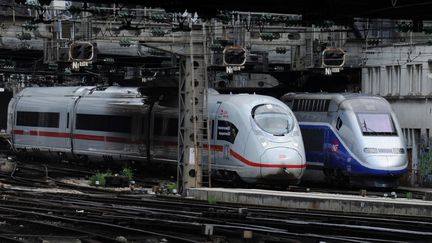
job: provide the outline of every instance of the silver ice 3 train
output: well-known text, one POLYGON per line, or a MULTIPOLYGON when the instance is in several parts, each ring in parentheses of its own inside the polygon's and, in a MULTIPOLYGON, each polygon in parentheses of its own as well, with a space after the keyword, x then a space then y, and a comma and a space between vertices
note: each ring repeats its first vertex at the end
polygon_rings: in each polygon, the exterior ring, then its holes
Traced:
POLYGON ((326 181, 333 184, 346 185, 350 184, 359 186, 376 187, 398 187, 398 178, 407 172, 407 162, 406 147, 402 132, 388 101, 380 97, 361 94, 292 94, 283 95, 282 100, 293 110, 300 124, 306 152, 307 168, 303 181, 326 181))
MULTIPOLYGON (((11 135, 13 147, 20 152, 63 159, 73 159, 112 162, 121 161, 140 161, 146 163, 170 163, 175 165, 177 157, 178 117, 177 98, 151 102, 135 88, 117 87, 100 88, 94 87, 51 87, 47 88, 26 88, 10 101, 8 113, 8 130, 11 135)), ((211 132, 210 145, 206 144, 206 148, 211 150, 212 162, 213 172, 223 177, 238 178, 250 183, 264 182, 291 183, 300 179, 306 166, 303 142, 298 124, 291 110, 282 102, 271 97, 256 95, 221 95, 214 91, 208 97, 209 116, 211 120, 211 132)))

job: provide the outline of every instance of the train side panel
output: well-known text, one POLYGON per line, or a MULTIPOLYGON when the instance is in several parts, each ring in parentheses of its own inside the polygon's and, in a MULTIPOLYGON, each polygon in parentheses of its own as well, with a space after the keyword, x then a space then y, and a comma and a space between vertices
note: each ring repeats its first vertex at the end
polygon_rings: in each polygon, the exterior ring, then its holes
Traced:
POLYGON ((31 150, 71 152, 70 135, 70 131, 69 118, 67 109, 73 105, 74 100, 70 98, 59 99, 55 97, 40 97, 36 98, 30 97, 20 97, 16 102, 13 121, 9 121, 12 123, 12 130, 14 145, 16 149, 31 150))
POLYGON ((152 110, 150 132, 151 130, 150 139, 150 148, 151 160, 156 162, 173 163, 177 163, 177 155, 178 133, 178 108, 174 107, 162 106, 157 103, 154 106, 152 110))
POLYGON ((259 169, 248 169, 244 158, 245 142, 250 130, 250 125, 244 122, 236 107, 231 104, 226 102, 223 102, 219 104, 214 117, 214 134, 212 148, 214 149, 215 159, 215 167, 220 170, 237 171, 237 174, 245 180, 249 177, 255 177, 259 176, 259 169))
POLYGON ((112 103, 120 102, 120 99, 116 99, 101 97, 97 98, 87 97, 83 97, 78 102, 75 109, 75 119, 73 134, 73 146, 75 155, 87 154, 99 160, 128 159, 133 158, 142 159, 146 156, 145 143, 145 135, 142 131, 145 124, 145 116, 137 109, 132 107, 126 108, 121 106, 109 105, 112 103))

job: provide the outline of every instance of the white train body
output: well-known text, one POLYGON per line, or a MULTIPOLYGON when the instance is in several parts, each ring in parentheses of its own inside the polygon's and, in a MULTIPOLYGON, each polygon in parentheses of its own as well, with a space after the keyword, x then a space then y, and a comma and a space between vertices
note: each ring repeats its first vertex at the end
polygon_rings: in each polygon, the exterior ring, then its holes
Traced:
POLYGON ((341 94, 308 93, 304 94, 286 94, 281 98, 294 112, 299 122, 305 145, 307 168, 304 180, 330 181, 342 184, 350 183, 355 185, 375 187, 396 187, 398 183, 397 179, 406 173, 408 163, 405 143, 401 129, 389 103, 381 97, 361 94, 341 94))
MULTIPOLYGON (((163 100, 150 104, 137 88, 111 87, 100 89, 93 87, 50 87, 48 88, 26 88, 10 101, 8 115, 8 131, 11 135, 13 147, 16 151, 59 158, 99 161, 126 161, 131 160, 152 163, 163 162, 177 164, 178 116, 177 99, 163 100)), ((261 181, 283 183, 291 183, 300 179, 305 168, 305 157, 303 143, 298 124, 292 112, 284 103, 271 97, 256 95, 223 95, 211 93, 208 98, 209 117, 212 126, 210 145, 204 146, 211 150, 214 173, 223 176, 239 176, 243 181, 254 183, 261 181)), ((208 160, 205 153, 204 162, 208 160)))

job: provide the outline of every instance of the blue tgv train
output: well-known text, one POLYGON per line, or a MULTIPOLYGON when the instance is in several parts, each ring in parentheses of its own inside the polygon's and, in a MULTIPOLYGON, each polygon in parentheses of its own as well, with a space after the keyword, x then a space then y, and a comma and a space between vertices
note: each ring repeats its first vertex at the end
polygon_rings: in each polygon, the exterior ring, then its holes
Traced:
POLYGON ((300 94, 288 93, 281 98, 294 112, 299 122, 303 138, 306 154, 307 168, 302 180, 319 182, 324 181, 332 184, 387 188, 398 187, 398 178, 405 174, 407 170, 407 161, 406 148, 401 129, 389 103, 381 97, 362 94, 347 94, 306 93, 300 94))

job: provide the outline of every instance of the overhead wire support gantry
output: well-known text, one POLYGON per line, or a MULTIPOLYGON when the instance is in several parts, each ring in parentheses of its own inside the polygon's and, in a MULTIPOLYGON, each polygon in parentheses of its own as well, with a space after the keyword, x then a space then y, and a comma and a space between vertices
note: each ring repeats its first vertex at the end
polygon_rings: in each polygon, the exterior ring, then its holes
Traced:
MULTIPOLYGON (((187 31, 182 31, 174 32, 170 38, 151 38, 138 42, 142 45, 153 48, 173 54, 179 57, 180 61, 178 97, 179 99, 178 148, 178 185, 179 193, 186 196, 187 188, 201 187, 203 184, 203 164, 210 165, 211 161, 203 161, 204 158, 208 160, 211 156, 203 156, 203 152, 209 153, 208 128, 207 96, 208 84, 207 76, 206 47, 206 28, 205 24, 193 24, 190 17, 186 20, 189 27, 187 31)), ((206 184, 210 185, 210 173, 207 169, 205 172, 206 184)))

